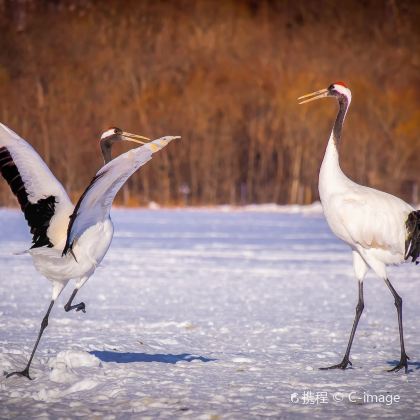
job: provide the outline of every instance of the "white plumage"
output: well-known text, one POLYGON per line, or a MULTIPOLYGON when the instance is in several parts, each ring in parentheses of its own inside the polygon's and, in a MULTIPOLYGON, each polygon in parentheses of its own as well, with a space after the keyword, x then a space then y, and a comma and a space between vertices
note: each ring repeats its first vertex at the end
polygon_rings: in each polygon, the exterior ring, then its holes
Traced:
MULTIPOLYGON (((163 137, 129 151, 106 163, 97 173, 83 194, 76 206, 72 204, 65 190, 33 148, 5 125, 0 124, 0 170, 17 197, 34 236, 32 247, 28 251, 32 257, 36 269, 53 283, 52 299, 49 309, 43 322, 39 336, 28 364, 24 371, 15 373, 29 377, 29 367, 40 338, 48 322, 48 317, 54 302, 70 280, 75 280, 76 287, 65 309, 85 310, 84 302, 72 306, 72 301, 77 292, 93 273, 107 252, 111 243, 114 229, 110 216, 111 205, 118 191, 132 174, 152 158, 152 154, 166 146, 170 141, 179 137, 171 136, 163 137)), ((118 129, 110 129, 105 132, 101 139, 112 137, 112 142, 122 139, 134 139, 141 136, 125 133, 118 129)))
POLYGON ((319 193, 325 216, 330 227, 336 236, 348 244, 352 249, 354 270, 359 286, 359 300, 356 310, 356 315, 347 350, 342 362, 326 369, 337 368, 345 369, 350 363, 349 358, 352 343, 359 319, 364 307, 363 292, 363 280, 369 268, 385 281, 394 296, 397 308, 400 333, 401 353, 401 361, 393 370, 398 370, 404 367, 407 372, 407 357, 404 346, 402 322, 402 300, 392 286, 387 277, 386 265, 399 264, 410 256, 414 262, 418 257, 418 251, 420 243, 420 214, 402 200, 390 194, 357 184, 348 178, 342 171, 339 163, 338 144, 340 140, 343 123, 352 98, 350 90, 343 83, 338 82, 327 88, 299 98, 303 104, 316 99, 327 97, 333 97, 337 99, 339 104, 339 111, 329 139, 319 176, 319 193), (415 222, 413 227, 408 228, 407 222, 410 215, 415 222))
POLYGON ((406 233, 405 224, 408 216, 414 209, 408 204, 399 198, 384 192, 357 184, 345 176, 338 164, 338 153, 331 150, 335 148, 334 141, 331 137, 321 168, 319 179, 319 192, 325 216, 333 232, 341 239, 368 259, 374 258, 378 260, 375 267, 371 267, 380 277, 384 278, 385 266, 389 264, 397 264, 404 261, 406 233), (377 272, 380 265, 384 266, 377 272))

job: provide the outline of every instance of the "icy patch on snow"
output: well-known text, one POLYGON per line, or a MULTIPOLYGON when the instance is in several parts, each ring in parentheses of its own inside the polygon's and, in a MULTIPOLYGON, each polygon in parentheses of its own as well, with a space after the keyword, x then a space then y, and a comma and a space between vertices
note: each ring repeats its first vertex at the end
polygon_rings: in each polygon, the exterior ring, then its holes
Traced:
POLYGON ((66 383, 74 381, 77 379, 76 369, 81 368, 92 368, 101 366, 101 361, 93 355, 84 351, 67 350, 61 352, 55 357, 51 359, 48 364, 51 369, 50 378, 53 382, 62 383, 66 383))
POLYGON ((49 366, 54 369, 62 369, 60 368, 74 369, 82 367, 96 367, 100 366, 100 360, 96 357, 84 351, 70 350, 66 350, 68 351, 63 351, 57 354, 57 356, 53 358, 49 361, 49 366))
POLYGON ((232 359, 232 362, 237 363, 250 363, 254 362, 250 359, 245 357, 236 357, 232 359))
POLYGON ((83 379, 67 388, 62 389, 58 388, 52 388, 48 389, 44 388, 42 389, 36 394, 32 397, 37 400, 48 402, 54 401, 70 395, 74 393, 79 393, 83 391, 90 391, 98 385, 98 382, 92 379, 83 379))

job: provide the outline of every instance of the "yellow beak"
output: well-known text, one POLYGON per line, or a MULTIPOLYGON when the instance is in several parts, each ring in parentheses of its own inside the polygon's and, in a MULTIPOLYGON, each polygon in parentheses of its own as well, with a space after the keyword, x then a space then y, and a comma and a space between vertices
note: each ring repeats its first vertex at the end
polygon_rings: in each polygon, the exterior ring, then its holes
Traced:
POLYGON ((146 137, 130 133, 126 132, 122 132, 121 137, 125 140, 145 145, 147 142, 142 141, 139 139, 151 141, 150 140, 150 139, 146 137))
POLYGON ((314 100, 326 97, 328 96, 328 89, 324 89, 304 95, 298 98, 299 104, 302 104, 307 103, 314 100))

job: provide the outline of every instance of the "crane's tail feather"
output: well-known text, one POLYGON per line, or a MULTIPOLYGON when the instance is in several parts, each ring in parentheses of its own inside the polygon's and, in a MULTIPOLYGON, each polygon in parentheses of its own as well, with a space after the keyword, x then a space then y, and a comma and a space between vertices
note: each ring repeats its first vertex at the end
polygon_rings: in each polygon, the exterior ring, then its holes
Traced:
POLYGON ((411 258, 411 262, 415 262, 416 264, 420 263, 418 260, 420 255, 420 210, 409 213, 406 223, 407 234, 407 238, 405 244, 405 260, 411 258))

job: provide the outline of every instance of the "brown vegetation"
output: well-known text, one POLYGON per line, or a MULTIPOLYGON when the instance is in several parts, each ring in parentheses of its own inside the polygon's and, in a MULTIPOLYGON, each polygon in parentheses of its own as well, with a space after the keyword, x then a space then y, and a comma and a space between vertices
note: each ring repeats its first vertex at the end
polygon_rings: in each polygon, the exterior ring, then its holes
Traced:
MULTIPOLYGON (((325 87, 335 80, 348 81, 353 93, 353 102, 345 128, 342 149, 342 167, 356 181, 394 193, 412 202, 414 186, 420 184, 419 91, 419 40, 420 3, 408 0, 324 1, 212 0, 142 1, 72 1, 0 0, 0 119, 33 144, 75 199, 102 163, 97 142, 102 130, 115 125, 129 131, 153 137, 169 134, 182 135, 182 141, 169 147, 130 179, 119 200, 125 204, 144 204, 151 200, 164 204, 183 204, 181 187, 186 185, 190 188, 189 203, 194 205, 225 203, 241 204, 246 202, 309 203, 317 199, 317 175, 336 110, 334 102, 326 100, 299 107, 296 100, 299 95, 325 87)), ((15 203, 5 182, 0 182, 0 205, 15 203)))

